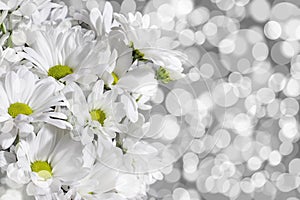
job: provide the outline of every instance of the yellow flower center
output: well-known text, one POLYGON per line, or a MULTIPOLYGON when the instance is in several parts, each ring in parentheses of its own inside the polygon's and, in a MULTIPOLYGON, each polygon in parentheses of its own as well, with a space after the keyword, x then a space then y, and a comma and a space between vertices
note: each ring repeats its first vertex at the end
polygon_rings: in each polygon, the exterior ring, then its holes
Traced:
POLYGON ((56 65, 52 67, 48 70, 48 76, 52 76, 54 78, 58 80, 68 75, 73 73, 73 69, 68 66, 64 65, 56 65))
POLYGON ((173 80, 170 78, 170 74, 169 73, 165 68, 161 67, 157 70, 156 75, 157 75, 157 79, 162 81, 163 83, 167 83, 173 80))
POLYGON ((46 179, 44 180, 51 178, 53 174, 52 173, 52 168, 50 164, 48 162, 44 161, 36 161, 32 163, 31 164, 31 169, 32 171, 37 173, 40 177, 46 179))
POLYGON ((12 104, 11 104, 9 108, 8 109, 8 113, 14 118, 18 116, 20 114, 29 115, 33 113, 33 110, 26 104, 17 102, 12 104))
POLYGON ((117 84, 117 83, 119 80, 119 78, 116 73, 112 72, 112 75, 114 80, 112 84, 113 85, 117 84))
POLYGON ((92 110, 90 113, 92 120, 98 121, 103 127, 104 123, 104 122, 106 118, 106 115, 104 111, 100 109, 96 109, 98 110, 92 110))

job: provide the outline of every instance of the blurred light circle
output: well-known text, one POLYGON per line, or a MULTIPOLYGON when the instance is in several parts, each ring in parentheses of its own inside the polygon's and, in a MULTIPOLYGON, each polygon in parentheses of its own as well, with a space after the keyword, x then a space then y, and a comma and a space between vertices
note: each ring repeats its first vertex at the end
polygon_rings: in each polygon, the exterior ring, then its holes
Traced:
MULTIPOLYGON (((271 50, 271 54, 272 60, 280 65, 284 65, 288 63, 289 61, 290 63, 290 58, 284 54, 283 49, 282 47, 285 43, 281 41, 282 42, 278 42, 273 45, 271 50)), ((287 46, 284 48, 288 48, 288 45, 284 45, 287 46)))
POLYGON ((225 148, 229 145, 231 141, 231 137, 229 132, 225 129, 218 129, 215 134, 214 137, 215 135, 216 141, 216 146, 219 148, 225 148))
POLYGON ((252 182, 249 178, 244 178, 240 183, 241 190, 246 193, 252 193, 255 189, 255 188, 252 182))
POLYGON ((279 148, 279 152, 284 156, 289 155, 291 152, 292 154, 293 149, 293 145, 292 143, 288 141, 284 141, 280 146, 279 148))
POLYGON ((214 67, 210 64, 208 63, 204 63, 204 64, 200 66, 200 73, 202 77, 207 79, 212 77, 214 74, 214 67))
POLYGON ((206 40, 205 36, 201 30, 200 30, 196 32, 195 33, 195 41, 198 45, 202 45, 205 41, 206 40))
POLYGON ((275 73, 271 75, 268 81, 268 85, 270 89, 271 88, 274 92, 278 92, 282 90, 283 90, 286 84, 286 77, 281 73, 275 73))
POLYGON ((289 167, 289 173, 294 174, 298 174, 296 175, 300 174, 300 159, 298 158, 293 158, 295 159, 291 160, 288 167, 289 167))
POLYGON ((239 4, 235 4, 235 6, 231 8, 231 9, 226 12, 226 15, 229 17, 237 19, 238 21, 242 21, 246 16, 246 7, 238 5, 239 4))
POLYGON ((267 112, 268 116, 272 117, 273 118, 277 118, 281 115, 280 110, 280 101, 276 99, 275 100, 271 102, 271 103, 267 105, 267 112))
POLYGON ((207 36, 214 36, 217 32, 217 26, 213 23, 210 22, 206 23, 203 27, 203 33, 207 36))
POLYGON ((287 2, 283 2, 276 4, 272 9, 271 13, 272 19, 273 19, 277 20, 282 21, 286 20, 292 16, 292 15, 297 14, 297 13, 299 9, 297 6, 291 3, 287 2))
POLYGON ((218 46, 219 47, 219 51, 224 54, 228 54, 232 53, 235 49, 235 44, 233 40, 229 39, 225 39, 221 40, 221 41, 218 46))
POLYGON ((238 84, 243 78, 243 76, 238 72, 234 72, 230 73, 230 74, 228 78, 228 80, 230 83, 234 83, 238 84))
POLYGON ((175 168, 174 168, 170 174, 165 175, 165 180, 169 183, 174 183, 178 181, 179 181, 179 180, 181 176, 181 171, 179 169, 175 168))
POLYGON ((250 8, 249 10, 251 15, 253 19, 259 22, 264 22, 269 19, 271 9, 270 6, 269 2, 265 0, 252 0, 250 4, 250 8))
POLYGON ((215 181, 213 177, 211 176, 209 176, 205 181, 205 185, 206 189, 208 192, 212 191, 215 186, 215 181))
POLYGON ((176 117, 171 115, 166 115, 165 118, 163 126, 161 130, 160 130, 164 138, 165 139, 169 140, 173 140, 178 136, 180 129, 180 127, 177 121, 177 119, 176 117))
POLYGON ((186 163, 196 165, 198 164, 199 160, 198 156, 194 153, 193 152, 190 152, 186 153, 183 157, 183 162, 186 163))
POLYGON ((253 174, 251 178, 253 183, 256 188, 258 188, 263 187, 266 182, 266 178, 264 174, 261 172, 257 172, 253 174))
POLYGON ((281 35, 282 30, 280 24, 278 22, 274 21, 270 21, 266 23, 264 27, 264 32, 267 37, 272 40, 274 40, 278 39, 281 35))
POLYGON ((250 61, 246 58, 242 58, 238 60, 237 63, 237 67, 238 71, 244 74, 246 74, 250 71, 251 67, 251 65, 250 61))
POLYGON ((276 180, 276 185, 279 190, 283 192, 289 192, 297 187, 296 180, 296 176, 295 176, 291 174, 285 173, 283 173, 279 175, 276 180))
POLYGON ((272 151, 270 147, 269 146, 266 146, 262 147, 259 151, 259 156, 264 160, 270 159, 269 158, 272 151))
POLYGON ((173 192, 172 194, 173 200, 190 200, 190 196, 188 191, 186 189, 182 188, 176 188, 173 192))
POLYGON ((296 53, 296 49, 294 47, 290 42, 284 41, 281 44, 281 50, 283 55, 288 58, 292 58, 296 53))
POLYGON ((192 0, 178 0, 176 1, 172 1, 173 5, 175 5, 176 11, 176 15, 180 17, 180 16, 189 14, 193 9, 194 8, 194 4, 192 0))
POLYGON ((158 15, 162 21, 167 22, 171 21, 173 20, 175 16, 175 12, 174 7, 169 4, 164 4, 160 5, 157 11, 158 15))
POLYGON ((259 101, 264 104, 268 104, 272 102, 272 100, 273 102, 275 98, 275 94, 273 90, 269 88, 262 88, 258 90, 256 96, 259 101))
POLYGON ((188 191, 190 195, 190 200, 200 200, 201 199, 200 196, 199 192, 197 190, 193 189, 189 189, 188 191))
POLYGON ((193 26, 197 26, 204 23, 209 19, 209 14, 210 16, 209 10, 205 7, 200 7, 194 10, 188 15, 188 19, 192 27, 193 26))
POLYGON ((284 94, 289 97, 295 97, 299 95, 300 95, 300 84, 299 80, 298 80, 291 78, 287 81, 287 82, 286 86, 284 90, 284 94))
POLYGON ((292 121, 289 121, 285 122, 282 126, 282 133, 286 138, 291 139, 292 139, 297 135, 298 131, 297 125, 293 122, 292 121))
MULTIPOLYGON (((288 41, 292 41, 299 40, 300 38, 300 34, 299 36, 300 30, 300 20, 296 18, 292 18, 282 23, 283 29, 283 31, 282 38, 288 40, 288 41)), ((300 14, 299 10, 298 13, 300 14)))
POLYGON ((192 46, 195 42, 195 36, 193 31, 189 29, 186 29, 182 31, 179 34, 179 39, 180 43, 184 46, 192 46))
POLYGON ((198 153, 198 154, 202 153, 205 149, 203 141, 200 139, 197 139, 193 140, 193 141, 190 148, 194 153, 198 153))
POLYGON ((280 164, 282 157, 280 153, 276 150, 275 150, 271 152, 269 156, 269 163, 274 166, 275 166, 279 164, 280 164))
POLYGON ((297 100, 293 98, 286 98, 282 100, 280 106, 280 110, 283 115, 289 116, 293 116, 297 114, 299 110, 299 105, 297 100))
POLYGON ((258 170, 261 166, 262 164, 262 160, 258 157, 254 156, 250 158, 247 162, 247 166, 249 170, 254 171, 258 170))
POLYGON ((242 135, 246 134, 244 132, 248 130, 252 127, 252 123, 250 118, 249 115, 248 115, 244 113, 240 113, 236 115, 233 119, 233 123, 234 129, 240 134, 242 135))
POLYGON ((230 161, 227 161, 223 162, 220 166, 220 168, 223 172, 224 170, 224 175, 228 177, 231 177, 235 175, 236 174, 236 170, 237 170, 234 164, 230 161))
POLYGON ((281 117, 278 123, 280 127, 281 128, 282 128, 287 124, 294 124, 294 126, 297 122, 295 118, 295 116, 281 116, 281 117))
POLYGON ((262 61, 266 59, 268 55, 269 51, 268 47, 265 43, 261 42, 258 43, 257 43, 253 46, 252 50, 252 54, 255 59, 259 61, 262 61))
POLYGON ((168 93, 165 101, 166 109, 167 109, 169 113, 173 114, 175 116, 181 116, 186 114, 188 110, 186 107, 187 105, 187 100, 191 100, 194 99, 192 95, 190 93, 183 89, 177 88, 175 88, 168 93))
POLYGON ((200 77, 200 72, 197 68, 193 67, 194 68, 191 68, 188 74, 189 77, 191 81, 195 82, 199 80, 201 76, 200 77))
POLYGON ((217 5, 219 9, 226 11, 231 9, 235 4, 235 1, 233 0, 220 0, 222 1, 217 1, 216 4, 217 5))

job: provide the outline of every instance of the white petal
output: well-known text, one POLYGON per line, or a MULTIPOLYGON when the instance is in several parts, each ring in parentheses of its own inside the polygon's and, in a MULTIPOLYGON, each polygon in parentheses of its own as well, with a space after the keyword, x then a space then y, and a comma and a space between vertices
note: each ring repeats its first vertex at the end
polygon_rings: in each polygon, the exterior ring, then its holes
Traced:
POLYGON ((134 100, 126 95, 122 95, 121 97, 121 101, 124 105, 124 109, 125 107, 127 117, 133 122, 136 122, 138 120, 138 116, 137 105, 135 101, 136 100, 134 100))

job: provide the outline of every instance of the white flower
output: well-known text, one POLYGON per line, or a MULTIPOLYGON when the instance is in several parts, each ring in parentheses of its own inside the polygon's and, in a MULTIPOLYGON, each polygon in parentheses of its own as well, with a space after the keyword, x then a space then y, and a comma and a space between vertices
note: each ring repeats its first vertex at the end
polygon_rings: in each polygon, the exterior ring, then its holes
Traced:
POLYGON ((11 145, 15 139, 18 131, 21 137, 33 131, 32 122, 45 122, 64 129, 67 128, 71 128, 70 124, 63 120, 67 117, 63 114, 55 111, 53 107, 58 106, 65 106, 64 97, 57 93, 57 88, 52 79, 46 78, 48 79, 39 80, 37 76, 32 73, 22 66, 17 72, 8 72, 5 77, 5 80, 0 82, 0 98, 2 103, 0 105, 0 145, 5 149, 11 145))
POLYGON ((85 96, 82 91, 77 85, 73 84, 72 86, 74 91, 72 100, 70 98, 70 108, 72 112, 76 119, 77 125, 80 126, 78 131, 88 135, 93 138, 93 134, 91 135, 89 134, 91 131, 96 134, 102 134, 108 136, 110 139, 115 137, 115 132, 119 132, 125 128, 126 128, 119 123, 125 115, 122 103, 116 102, 117 94, 115 90, 105 91, 104 88, 104 84, 101 80, 96 82, 87 98, 85 96), (80 129, 83 128, 84 130, 80 129))
POLYGON ((21 140, 16 149, 17 158, 17 162, 9 165, 7 172, 9 178, 20 183, 27 184, 27 191, 28 195, 41 195, 52 194, 61 192, 61 185, 71 185, 82 178, 87 174, 89 169, 84 167, 83 148, 82 144, 71 139, 69 134, 59 133, 57 131, 54 127, 45 126, 37 133, 37 137, 33 134, 31 139, 21 140), (19 175, 21 174, 25 175, 22 177, 19 175))
POLYGON ((62 30, 59 28, 53 28, 51 27, 46 30, 35 31, 29 40, 35 41, 29 46, 24 48, 25 53, 20 54, 26 59, 33 63, 38 73, 44 76, 50 76, 62 82, 76 82, 87 85, 96 80, 98 75, 102 75, 105 69, 108 68, 109 64, 113 64, 114 57, 116 56, 116 53, 111 53, 109 46, 103 42, 97 44, 89 39, 91 38, 89 34, 84 35, 81 29, 77 28, 62 30))
MULTIPOLYGON (((150 18, 148 15, 144 15, 144 16, 140 13, 133 14, 129 13, 127 18, 123 15, 115 14, 115 18, 120 24, 122 29, 121 30, 126 37, 127 43, 133 50, 132 57, 133 55, 134 60, 146 61, 149 60, 155 64, 162 67, 178 72, 182 72, 183 70, 182 65, 185 60, 187 60, 186 56, 182 53, 165 47, 161 45, 161 40, 165 38, 163 38, 162 31, 156 27, 150 25, 150 18)), ((170 46, 169 44, 164 46, 170 46)), ((177 75, 173 78, 178 77, 177 75)), ((170 38, 170 42, 172 41, 170 38)))

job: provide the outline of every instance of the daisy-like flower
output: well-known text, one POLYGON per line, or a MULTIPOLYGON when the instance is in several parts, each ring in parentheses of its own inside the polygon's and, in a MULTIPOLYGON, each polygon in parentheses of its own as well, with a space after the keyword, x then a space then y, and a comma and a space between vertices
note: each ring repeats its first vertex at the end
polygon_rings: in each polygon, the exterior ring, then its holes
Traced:
POLYGON ((91 136, 90 134, 91 130, 94 134, 103 134, 109 137, 110 139, 115 137, 115 132, 119 132, 125 128, 120 122, 125 115, 122 103, 116 102, 117 94, 115 90, 108 91, 104 92, 104 81, 100 80, 96 82, 87 98, 86 98, 81 89, 75 83, 73 86, 73 99, 70 99, 70 109, 76 119, 76 123, 80 127, 76 127, 77 131, 82 132, 81 133, 90 135, 91 139, 93 138, 93 133, 91 136), (81 130, 82 127, 85 130, 81 130))
POLYGON ((22 56, 33 63, 38 73, 44 76, 50 76, 61 82, 76 82, 87 85, 96 80, 98 76, 96 75, 101 75, 110 64, 113 64, 116 56, 116 52, 111 52, 109 46, 103 42, 96 43, 91 40, 91 36, 83 33, 81 29, 77 27, 69 29, 65 28, 66 30, 59 28, 48 27, 47 30, 40 30, 32 33, 33 37, 31 36, 33 43, 28 45, 31 47, 24 47, 25 53, 21 53, 22 56))
POLYGON ((28 185, 26 189, 28 195, 41 196, 48 195, 61 194, 61 185, 72 185, 87 175, 89 168, 85 167, 85 164, 83 156, 83 152, 84 148, 82 144, 71 139, 70 134, 58 133, 56 128, 51 126, 43 126, 37 134, 38 135, 32 134, 32 138, 28 138, 25 140, 21 140, 18 144, 16 148, 17 162, 9 165, 7 170, 7 174, 10 179, 20 184, 28 185))
POLYGON ((57 93, 58 89, 53 79, 46 78, 48 79, 39 80, 37 76, 22 66, 17 72, 12 71, 7 73, 4 80, 0 82, 0 97, 1 101, 0 108, 0 145, 5 149, 9 147, 14 141, 18 132, 20 137, 24 137, 29 133, 33 131, 32 123, 41 121, 48 123, 63 129, 71 128, 71 125, 65 121, 66 117, 64 114, 55 111, 54 107, 59 106, 67 106, 62 95, 57 93))
MULTIPOLYGON (((139 12, 134 15, 130 12, 127 19, 124 15, 115 14, 114 16, 121 26, 121 32, 125 35, 126 39, 128 45, 133 49, 132 56, 134 60, 145 61, 152 61, 155 65, 160 66, 158 69, 159 79, 165 83, 172 80, 176 80, 184 76, 182 74, 183 69, 182 66, 183 62, 187 59, 185 55, 177 51, 171 49, 165 48, 171 46, 166 44, 164 48, 163 44, 162 40, 166 41, 167 36, 163 36, 162 31, 156 27, 150 25, 150 17, 147 15, 143 15, 139 12)), ((170 37, 168 41, 173 41, 170 37)))

